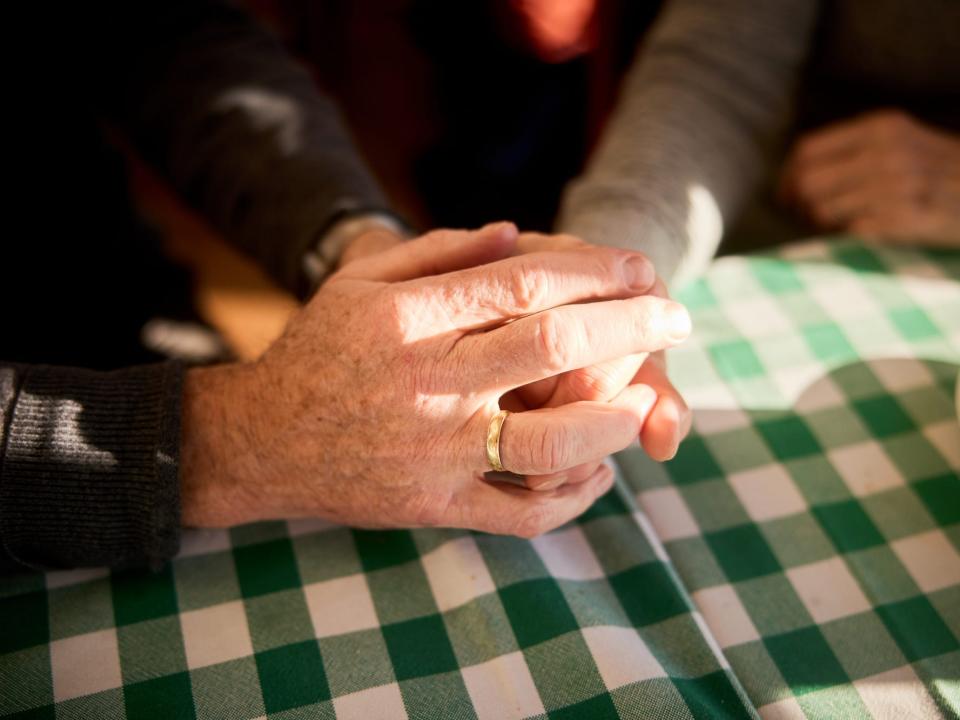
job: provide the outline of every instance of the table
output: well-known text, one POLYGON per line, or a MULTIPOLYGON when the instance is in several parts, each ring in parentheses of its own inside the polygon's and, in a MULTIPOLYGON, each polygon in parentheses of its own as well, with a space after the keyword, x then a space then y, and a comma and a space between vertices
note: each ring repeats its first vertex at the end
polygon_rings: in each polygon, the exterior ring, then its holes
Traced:
POLYGON ((672 373, 695 410, 694 430, 675 460, 658 466, 636 448, 618 454, 619 484, 574 524, 532 541, 451 530, 357 531, 313 521, 276 522, 185 534, 182 554, 161 573, 110 573, 101 569, 21 575, 0 582, 0 716, 27 718, 528 718, 831 718, 956 717, 960 711, 960 436, 952 398, 960 359, 960 254, 868 249, 850 240, 832 239, 783 248, 775 255, 723 259, 680 296, 694 315, 695 336, 670 356, 672 373))
POLYGON ((776 256, 722 260, 683 296, 695 315, 696 338, 673 355, 672 365, 695 412, 695 432, 674 461, 661 468, 632 452, 621 457, 631 487, 744 691, 764 718, 957 717, 960 710, 960 433, 953 399, 960 358, 960 254, 870 250, 854 242, 822 241, 784 249, 776 256))

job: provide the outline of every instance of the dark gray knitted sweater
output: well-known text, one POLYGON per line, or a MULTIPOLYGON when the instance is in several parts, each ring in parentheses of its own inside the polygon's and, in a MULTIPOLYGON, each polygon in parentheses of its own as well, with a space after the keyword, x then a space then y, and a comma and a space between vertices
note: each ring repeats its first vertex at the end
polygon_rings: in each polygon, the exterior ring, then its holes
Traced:
POLYGON ((0 569, 94 565, 129 566, 158 565, 178 551, 179 535, 178 457, 182 368, 173 363, 135 364, 151 359, 136 350, 141 323, 168 292, 152 241, 130 212, 121 164, 103 141, 103 122, 121 130, 198 210, 288 289, 303 295, 302 256, 330 220, 346 208, 383 208, 385 202, 351 144, 332 104, 314 90, 312 79, 250 20, 224 3, 201 0, 142 0, 132 3, 66 4, 51 13, 44 3, 23 3, 4 20, 10 40, 22 61, 7 92, 6 106, 13 124, 4 168, 17 181, 6 210, 8 233, 0 247, 0 299, 4 315, 0 332, 0 569))

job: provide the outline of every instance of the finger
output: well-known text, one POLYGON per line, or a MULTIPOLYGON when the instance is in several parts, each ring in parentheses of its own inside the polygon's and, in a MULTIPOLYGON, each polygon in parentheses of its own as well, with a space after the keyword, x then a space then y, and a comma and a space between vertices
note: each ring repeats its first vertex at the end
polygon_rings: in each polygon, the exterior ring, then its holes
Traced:
POLYGON ((403 291, 414 296, 421 293, 437 305, 447 321, 464 330, 481 328, 570 303, 607 298, 624 298, 647 292, 655 280, 655 273, 649 260, 643 254, 611 248, 587 247, 577 250, 542 252, 510 258, 481 267, 476 267, 440 276, 426 277, 412 283, 403 291))
POLYGON ((673 397, 669 396, 661 396, 650 413, 640 433, 640 444, 651 459, 662 462, 671 459, 676 455, 683 435, 681 409, 673 397))
POLYGON ((556 390, 562 376, 551 376, 518 388, 514 391, 528 408, 537 408, 545 406, 556 390))
POLYGON ((515 254, 526 254, 554 250, 570 250, 587 247, 587 243, 579 238, 572 235, 562 234, 555 234, 551 235, 532 232, 520 233, 515 254))
POLYGON ((660 277, 658 276, 648 294, 650 294, 660 298, 669 300, 670 296, 666 285, 660 277))
MULTIPOLYGON (((508 416, 501 429, 499 450, 501 463, 506 470, 521 475, 543 475, 570 469, 596 458, 620 451, 636 439, 647 416, 657 400, 655 392, 647 386, 635 385, 626 389, 616 398, 607 403, 587 402, 574 403, 559 408, 541 409, 512 414, 508 416)), ((479 461, 481 468, 486 465, 486 452, 479 461)), ((478 454, 485 448, 477 443, 478 454)))
POLYGON ((647 354, 640 353, 572 371, 559 376, 554 391, 542 407, 556 407, 578 401, 605 401, 614 397, 627 387, 646 359, 647 354))
POLYGON ((871 207, 877 202, 877 198, 867 188, 854 186, 842 191, 813 198, 806 199, 803 204, 806 215, 819 227, 827 229, 843 228, 858 217, 868 213, 871 207))
POLYGON ((814 187, 818 186, 818 196, 850 188, 850 181, 858 177, 863 181, 872 180, 877 170, 889 169, 893 149, 907 145, 916 139, 920 126, 907 115, 896 110, 879 110, 845 121, 836 123, 806 135, 795 145, 785 166, 780 185, 780 198, 786 200, 810 197, 814 187), (823 177, 818 180, 810 177, 811 171, 828 165, 843 166, 848 179, 844 185, 836 185, 831 189, 827 183, 828 178, 823 177))
POLYGON ((364 232, 351 242, 344 250, 340 258, 340 265, 343 267, 357 260, 383 252, 403 242, 404 238, 400 235, 386 229, 364 232))
POLYGON ((343 278, 395 282, 448 273, 496 261, 508 256, 513 252, 517 238, 517 229, 513 224, 504 222, 487 225, 477 231, 459 230, 436 230, 411 241, 405 242, 379 254, 361 259, 346 266, 338 272, 337 276, 343 278))
POLYGON ((554 529, 576 518, 588 509, 596 499, 610 490, 614 482, 613 471, 604 464, 587 481, 572 485, 566 485, 551 491, 534 492, 508 484, 495 484, 478 481, 459 497, 455 510, 460 516, 458 525, 493 533, 532 538, 554 529))
MULTIPOLYGON (((554 407, 571 402, 583 400, 599 400, 608 399, 619 393, 629 382, 643 361, 645 354, 638 354, 616 361, 595 366, 573 371, 562 375, 548 377, 517 389, 516 393, 528 408, 547 407, 554 407), (561 381, 571 386, 557 391, 561 381), (578 373, 586 373, 586 377, 570 378, 578 373), (628 377, 624 380, 620 372, 621 367, 628 377)), ((658 277, 648 294, 669 300, 668 290, 662 280, 658 277)))
POLYGON ((657 353, 651 357, 634 379, 634 383, 640 383, 653 389, 657 396, 657 402, 647 417, 640 434, 641 445, 650 457, 659 461, 664 461, 674 457, 682 440, 689 432, 692 422, 692 414, 684 399, 669 380, 662 359, 662 354, 657 353))
POLYGON ((582 400, 601 401, 614 397, 627 386, 643 362, 646 354, 636 354, 612 361, 571 371, 557 376, 552 376, 519 388, 515 391, 528 408, 554 407, 582 400))
POLYGON ((799 140, 795 147, 795 156, 802 163, 818 161, 856 153, 861 147, 873 141, 873 134, 867 130, 871 122, 870 116, 859 116, 854 118, 834 123, 808 133, 799 140))
POLYGON ((921 184, 907 177, 888 178, 876 173, 873 178, 847 190, 813 200, 809 205, 808 212, 815 221, 825 227, 842 227, 846 229, 858 219, 870 216, 900 217, 914 219, 923 213, 922 190, 921 184))
POLYGON ((525 485, 532 490, 541 492, 555 489, 565 484, 574 484, 582 482, 590 478, 603 463, 603 458, 598 458, 588 462, 560 472, 541 475, 529 475, 525 477, 525 485))
POLYGON ((836 159, 830 159, 805 166, 798 170, 792 182, 794 200, 801 204, 808 204, 861 186, 876 170, 876 163, 868 153, 860 153, 836 159))
POLYGON ((853 160, 869 154, 864 152, 864 139, 856 127, 840 124, 807 134, 795 144, 784 164, 777 192, 778 198, 787 203, 799 202, 808 197, 814 188, 819 192, 826 192, 823 186, 829 186, 837 181, 829 175, 835 171, 837 166, 846 166, 853 160), (824 171, 825 166, 831 166, 834 171, 824 171), (818 177, 811 178, 811 173, 820 172, 818 177))
MULTIPOLYGON (((528 408, 549 407, 556 407, 564 404, 564 395, 554 398, 559 382, 567 375, 554 375, 516 389, 517 394, 528 408)), ((570 393, 566 402, 574 402, 578 400, 598 400, 611 398, 622 390, 628 384, 625 383, 615 390, 616 383, 611 383, 605 387, 601 387, 595 396, 579 397, 576 392, 570 393)), ((671 298, 662 280, 658 277, 647 293, 665 299, 671 298)), ((583 370, 575 370, 572 372, 592 372, 588 367, 583 370)), ((605 371, 594 371, 595 376, 605 371)), ((640 358, 645 356, 641 354, 632 357, 640 358)), ((587 383, 592 382, 588 378, 587 383)))
MULTIPOLYGON (((554 381, 553 390, 546 400, 535 407, 555 407, 572 402, 584 400, 607 400, 617 395, 628 386, 648 357, 662 357, 662 352, 651 356, 646 353, 640 353, 567 373, 541 382, 554 381)), ((659 276, 648 293, 660 298, 669 299, 668 290, 659 276)))
POLYGON ((922 245, 932 247, 960 247, 960 221, 943 213, 918 210, 904 210, 897 212, 888 209, 883 212, 865 214, 851 223, 849 231, 865 239, 893 245, 922 245))
POLYGON ((484 333, 471 334, 460 339, 453 350, 456 366, 471 376, 475 386, 504 392, 558 374, 635 354, 662 350, 685 340, 691 330, 690 317, 683 305, 651 295, 628 299, 559 307, 524 318, 484 333))

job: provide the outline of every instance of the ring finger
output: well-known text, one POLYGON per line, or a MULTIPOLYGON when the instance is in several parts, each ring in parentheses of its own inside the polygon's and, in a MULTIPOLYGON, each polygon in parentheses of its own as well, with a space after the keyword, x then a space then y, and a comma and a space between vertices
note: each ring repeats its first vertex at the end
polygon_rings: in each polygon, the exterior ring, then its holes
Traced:
MULTIPOLYGON (((647 416, 657 401, 656 391, 645 385, 636 385, 627 388, 618 396, 609 402, 578 402, 557 408, 541 409, 510 414, 502 425, 499 440, 499 457, 504 470, 521 475, 544 475, 567 470, 622 449, 636 439, 647 416)), ((479 467, 489 470, 485 441, 489 418, 483 420, 483 438, 473 433, 479 467)))

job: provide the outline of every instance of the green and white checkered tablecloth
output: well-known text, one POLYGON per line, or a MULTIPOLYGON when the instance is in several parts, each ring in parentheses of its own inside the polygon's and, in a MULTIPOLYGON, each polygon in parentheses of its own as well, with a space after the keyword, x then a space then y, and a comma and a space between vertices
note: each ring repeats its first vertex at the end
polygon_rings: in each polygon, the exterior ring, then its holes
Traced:
POLYGON ((956 717, 960 712, 960 432, 952 399, 960 360, 960 254, 872 250, 840 241, 795 245, 774 256, 724 259, 681 296, 694 313, 695 336, 671 355, 671 370, 695 411, 694 433, 673 462, 657 466, 636 449, 618 455, 622 482, 576 523, 533 541, 456 531, 358 531, 312 522, 280 522, 186 534, 182 555, 160 574, 84 570, 0 579, 0 716, 28 718, 583 718, 863 718, 956 717))

